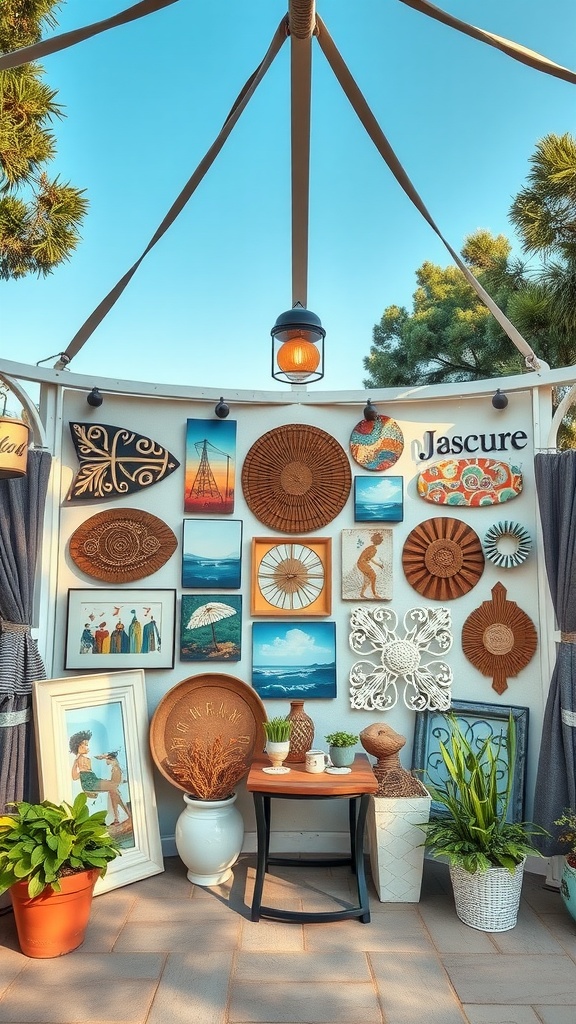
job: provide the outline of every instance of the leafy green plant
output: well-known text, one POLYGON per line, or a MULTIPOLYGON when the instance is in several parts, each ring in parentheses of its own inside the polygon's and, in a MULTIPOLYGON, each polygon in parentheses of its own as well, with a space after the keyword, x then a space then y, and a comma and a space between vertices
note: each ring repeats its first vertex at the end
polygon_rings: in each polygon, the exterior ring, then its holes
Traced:
POLYGON ((448 777, 442 786, 427 785, 433 800, 446 808, 449 817, 435 818, 422 825, 426 833, 424 845, 437 857, 447 857, 451 865, 457 865, 470 872, 484 872, 492 866, 503 866, 511 872, 529 853, 540 854, 533 846, 533 837, 548 833, 532 823, 510 823, 506 819, 512 793, 516 745, 514 720, 510 714, 505 734, 496 739, 489 737, 475 751, 462 731, 454 715, 447 715, 450 734, 448 746, 440 741, 440 753, 448 777), (509 769, 502 773, 503 761, 509 769))
POLYGON ((59 805, 46 801, 39 804, 32 804, 24 801, 14 804, 15 813, 0 817, 0 894, 17 882, 28 880, 28 893, 31 898, 36 897, 48 886, 58 893, 61 889, 59 877, 95 868, 104 876, 109 862, 120 854, 117 842, 110 836, 105 824, 106 810, 89 814, 86 793, 79 793, 71 805, 65 802, 59 805))
POLYGON ((263 723, 264 728, 267 739, 272 742, 287 742, 290 738, 292 727, 292 720, 280 717, 275 717, 263 723))
POLYGON ((566 856, 567 861, 572 867, 576 868, 576 811, 571 808, 566 808, 560 818, 555 820, 554 824, 563 826, 563 830, 558 836, 558 841, 569 844, 570 848, 566 856))
POLYGON ((338 732, 331 733, 325 736, 325 740, 330 746, 339 747, 347 747, 355 745, 359 739, 358 735, 356 735, 342 731, 336 731, 338 732))

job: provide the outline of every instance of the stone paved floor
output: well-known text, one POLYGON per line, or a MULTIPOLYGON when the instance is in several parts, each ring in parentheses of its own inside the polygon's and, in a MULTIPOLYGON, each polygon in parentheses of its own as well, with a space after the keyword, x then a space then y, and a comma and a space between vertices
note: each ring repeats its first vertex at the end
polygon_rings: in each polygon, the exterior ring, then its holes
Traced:
MULTIPOLYGON (((95 898, 87 939, 79 950, 56 960, 31 960, 19 953, 12 915, 0 916, 0 1024, 277 1024, 534 1024, 576 1024, 576 926, 563 907, 559 894, 543 888, 543 876, 525 874, 521 910, 516 928, 506 933, 481 933, 460 923, 455 914, 446 866, 427 861, 420 904, 382 904, 371 894, 372 921, 367 925, 354 921, 305 925, 249 920, 255 857, 244 855, 227 885, 204 890, 189 883, 179 858, 167 859, 164 873, 95 898)), ((297 909, 334 909, 352 901, 347 868, 308 869, 276 867, 265 883, 265 903, 297 909)))

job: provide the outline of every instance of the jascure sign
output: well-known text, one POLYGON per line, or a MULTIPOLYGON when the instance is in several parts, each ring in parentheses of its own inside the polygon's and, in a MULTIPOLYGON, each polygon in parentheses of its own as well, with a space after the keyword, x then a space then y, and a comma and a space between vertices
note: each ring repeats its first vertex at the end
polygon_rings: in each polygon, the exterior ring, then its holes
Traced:
POLYGON ((528 445, 528 435, 523 431, 506 432, 483 434, 453 435, 454 436, 442 435, 436 438, 436 430, 426 430, 424 434, 419 457, 423 462, 438 456, 469 454, 486 454, 503 452, 511 449, 520 451, 528 445))

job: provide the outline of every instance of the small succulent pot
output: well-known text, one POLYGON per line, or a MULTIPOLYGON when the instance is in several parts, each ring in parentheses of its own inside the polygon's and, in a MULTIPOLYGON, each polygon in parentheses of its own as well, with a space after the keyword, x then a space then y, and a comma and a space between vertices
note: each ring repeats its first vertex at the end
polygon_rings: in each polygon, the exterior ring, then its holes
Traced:
POLYGON ((329 753, 332 764, 336 767, 346 767, 353 764, 355 757, 355 752, 354 747, 350 746, 343 747, 341 746, 330 746, 329 753))

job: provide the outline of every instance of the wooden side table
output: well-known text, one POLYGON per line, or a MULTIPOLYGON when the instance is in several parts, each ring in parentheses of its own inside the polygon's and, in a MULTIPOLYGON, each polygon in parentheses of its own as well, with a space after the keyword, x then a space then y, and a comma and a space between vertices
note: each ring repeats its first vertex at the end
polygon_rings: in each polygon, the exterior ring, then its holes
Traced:
POLYGON ((311 923, 359 918, 362 923, 370 922, 369 903, 365 876, 363 844, 365 823, 370 794, 377 792, 378 784, 366 755, 357 754, 350 773, 339 775, 324 773, 307 773, 303 768, 292 766, 289 773, 277 775, 265 773, 262 769, 270 764, 261 758, 253 762, 247 780, 247 790, 253 794, 257 828, 257 868, 250 920, 257 921, 262 917, 285 921, 311 923), (283 857, 269 857, 271 802, 272 798, 297 800, 326 799, 349 799, 350 857, 326 858, 307 860, 283 857), (285 910, 261 905, 265 875, 269 864, 306 867, 350 864, 357 882, 358 906, 333 912, 311 913, 285 910))

